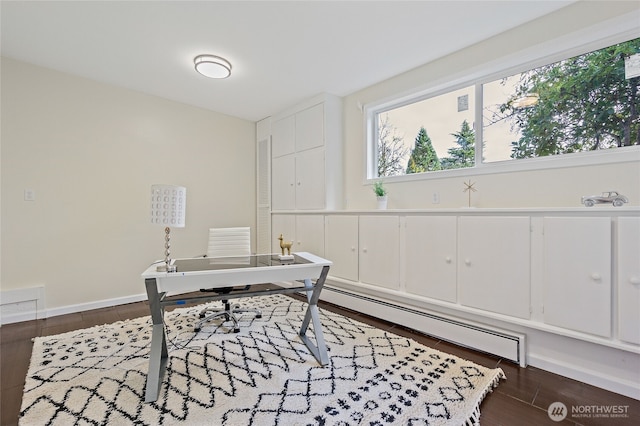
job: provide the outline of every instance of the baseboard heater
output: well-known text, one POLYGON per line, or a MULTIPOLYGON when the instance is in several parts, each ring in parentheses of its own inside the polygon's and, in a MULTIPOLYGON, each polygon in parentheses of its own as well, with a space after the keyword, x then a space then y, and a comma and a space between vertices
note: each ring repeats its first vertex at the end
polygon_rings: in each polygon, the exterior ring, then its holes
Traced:
POLYGON ((44 302, 45 292, 44 286, 32 287, 0 291, 0 324, 7 324, 45 318, 44 302))
POLYGON ((514 333, 485 326, 479 326, 444 316, 432 314, 387 301, 325 285, 321 296, 322 300, 396 323, 455 344, 498 356, 517 363, 522 367, 526 367, 525 352, 525 335, 514 333))

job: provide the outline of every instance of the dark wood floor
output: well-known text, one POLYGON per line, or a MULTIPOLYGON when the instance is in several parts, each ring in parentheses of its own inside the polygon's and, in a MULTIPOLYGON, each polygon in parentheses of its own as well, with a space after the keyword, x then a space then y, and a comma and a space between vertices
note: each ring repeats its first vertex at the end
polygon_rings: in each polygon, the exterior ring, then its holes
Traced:
MULTIPOLYGON (((532 367, 522 368, 508 361, 451 344, 385 321, 322 302, 321 308, 337 312, 394 333, 411 338, 425 345, 460 357, 490 368, 501 367, 507 376, 494 391, 487 396, 481 406, 481 422, 483 426, 492 425, 573 425, 577 424, 611 426, 640 425, 640 401, 613 393, 532 367), (628 418, 572 418, 571 414, 562 422, 558 423, 551 420, 546 412, 552 402, 563 402, 571 412, 572 406, 626 407, 628 418)), ((17 425, 23 388, 31 354, 33 337, 51 335, 107 323, 149 315, 147 302, 129 304, 38 320, 5 325, 0 328, 0 413, 1 425, 17 425)))

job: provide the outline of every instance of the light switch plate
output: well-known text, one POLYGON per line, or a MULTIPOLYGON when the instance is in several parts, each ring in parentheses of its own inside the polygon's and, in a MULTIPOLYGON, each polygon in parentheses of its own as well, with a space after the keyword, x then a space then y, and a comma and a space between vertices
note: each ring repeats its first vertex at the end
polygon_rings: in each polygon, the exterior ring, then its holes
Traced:
POLYGON ((35 201, 35 191, 32 189, 25 189, 24 192, 24 200, 27 201, 35 201))

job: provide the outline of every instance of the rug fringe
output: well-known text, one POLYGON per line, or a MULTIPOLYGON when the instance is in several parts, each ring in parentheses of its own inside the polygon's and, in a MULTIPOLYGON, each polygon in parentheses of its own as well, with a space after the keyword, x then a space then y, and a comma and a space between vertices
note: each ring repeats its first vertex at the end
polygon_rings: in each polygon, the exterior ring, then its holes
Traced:
POLYGON ((490 393, 498 386, 501 379, 506 379, 506 375, 504 373, 502 369, 498 368, 494 377, 492 381, 488 385, 482 395, 480 395, 477 403, 470 417, 466 421, 464 426, 480 426, 480 406, 485 397, 490 393))

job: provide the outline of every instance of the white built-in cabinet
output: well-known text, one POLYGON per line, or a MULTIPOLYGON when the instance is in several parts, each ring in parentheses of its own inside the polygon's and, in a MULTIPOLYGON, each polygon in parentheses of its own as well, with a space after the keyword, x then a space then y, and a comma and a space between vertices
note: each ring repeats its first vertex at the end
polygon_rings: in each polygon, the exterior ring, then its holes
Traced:
POLYGON ((459 217, 458 222, 458 240, 459 254, 457 266, 459 302, 463 305, 521 318, 530 318, 530 217, 459 217))
POLYGON ((281 251, 279 237, 281 234, 283 237, 285 242, 296 242, 296 215, 279 215, 273 214, 271 217, 271 229, 272 239, 270 243, 271 251, 273 253, 280 253, 281 251))
POLYGON ((466 217, 446 216, 407 216, 405 220, 403 260, 405 291, 409 293, 455 303, 496 313, 522 318, 530 318, 530 222, 528 217, 466 217))
POLYGON ((333 263, 330 269, 331 276, 352 281, 359 281, 359 243, 358 238, 359 232, 358 223, 359 219, 357 215, 327 215, 325 219, 325 254, 326 258, 331 259, 333 263))
POLYGON ((324 178, 325 172, 325 153, 323 147, 278 157, 272 159, 272 209, 277 210, 290 210, 299 209, 303 210, 316 209, 324 209, 325 203, 325 182, 324 178))
POLYGON ((276 237, 281 233, 294 243, 294 251, 309 251, 333 261, 327 284, 338 293, 327 290, 330 297, 350 292, 416 309, 439 310, 454 318, 458 315, 465 320, 498 324, 501 329, 508 330, 512 324, 517 332, 537 330, 625 350, 640 351, 640 216, 634 211, 628 214, 574 210, 559 210, 557 216, 538 211, 489 212, 468 210, 440 212, 355 211, 272 212, 273 252, 280 251, 276 237))
MULTIPOLYGON (((323 94, 295 106, 275 116, 270 118, 270 173, 269 188, 271 215, 271 239, 266 246, 271 248, 271 252, 281 252, 278 237, 282 234, 285 240, 293 242, 292 251, 307 251, 323 257, 325 250, 324 241, 324 215, 278 215, 277 212, 303 210, 323 210, 340 208, 342 203, 342 189, 341 100, 334 96, 323 94)), ((262 187, 260 181, 257 186, 262 187)))
POLYGON ((293 242, 291 252, 309 252, 322 257, 325 255, 324 234, 324 215, 272 215, 272 231, 273 237, 272 246, 272 253, 281 253, 280 242, 278 238, 282 233, 284 241, 293 242))
POLYGON ((294 210, 319 210, 340 208, 342 201, 341 126, 341 101, 337 98, 327 95, 322 95, 293 108, 273 118, 271 134, 271 207, 273 211, 294 210))
MULTIPOLYGON (((328 301, 402 324, 456 342, 501 355, 502 345, 519 338, 518 354, 506 358, 547 364, 570 365, 573 358, 587 358, 594 364, 595 384, 608 374, 616 386, 628 393, 626 365, 638 366, 640 349, 640 209, 613 208, 609 209, 535 209, 469 209, 417 211, 292 211, 272 212, 272 231, 274 239, 281 233, 294 242, 294 251, 309 251, 333 261, 322 297, 328 301), (484 344, 487 338, 494 339, 491 345, 484 344), (467 330, 480 330, 477 336, 467 330), (620 365, 611 365, 610 358, 620 365)), ((273 251, 279 252, 278 240, 274 240, 273 251)))
POLYGON ((456 273, 457 257, 457 218, 453 216, 409 216, 405 218, 404 229, 404 246, 402 263, 405 279, 405 290, 409 293, 455 303, 457 296, 456 273))
POLYGON ((616 248, 617 268, 618 312, 617 316, 619 339, 631 343, 640 344, 640 217, 619 217, 617 223, 617 243, 616 248))
POLYGON ((364 215, 359 217, 359 277, 361 282, 391 289, 399 289, 399 266, 400 262, 399 231, 399 216, 364 215))
POLYGON ((611 223, 611 217, 545 217, 544 222, 544 322, 548 324, 605 337, 611 336, 611 223))

